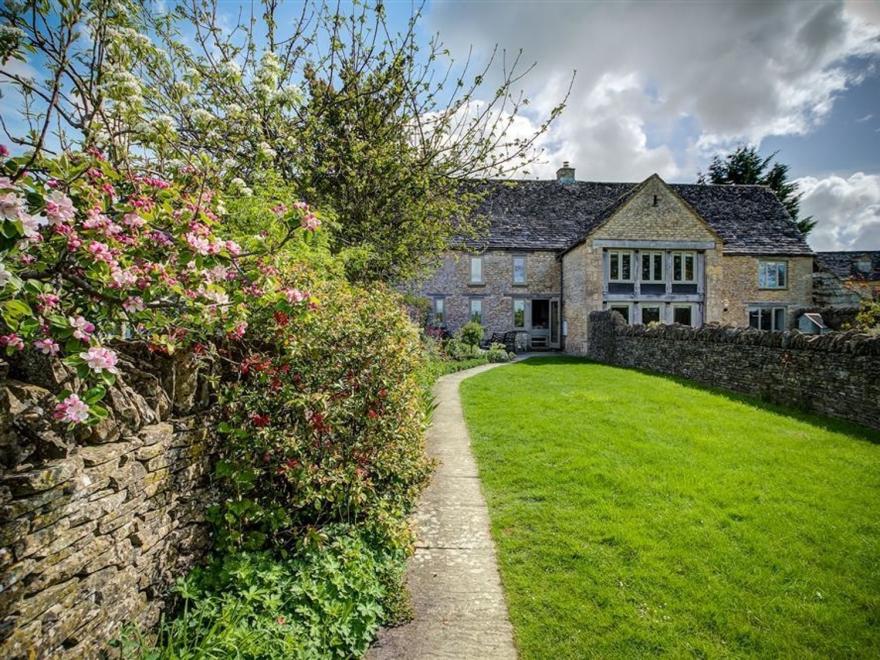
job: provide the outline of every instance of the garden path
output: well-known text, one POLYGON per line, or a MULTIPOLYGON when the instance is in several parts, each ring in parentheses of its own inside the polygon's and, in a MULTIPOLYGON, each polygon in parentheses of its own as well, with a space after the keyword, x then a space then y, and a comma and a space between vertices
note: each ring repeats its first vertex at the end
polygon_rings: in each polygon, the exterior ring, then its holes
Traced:
POLYGON ((459 398, 459 384, 468 377, 502 365, 491 364, 440 377, 434 389, 437 406, 426 438, 428 454, 438 460, 438 466, 418 505, 414 518, 417 538, 415 554, 410 561, 407 573, 407 585, 412 598, 414 619, 406 625, 381 630, 376 643, 366 656, 370 660, 391 660, 437 658, 513 660, 517 655, 489 527, 489 518, 459 398))

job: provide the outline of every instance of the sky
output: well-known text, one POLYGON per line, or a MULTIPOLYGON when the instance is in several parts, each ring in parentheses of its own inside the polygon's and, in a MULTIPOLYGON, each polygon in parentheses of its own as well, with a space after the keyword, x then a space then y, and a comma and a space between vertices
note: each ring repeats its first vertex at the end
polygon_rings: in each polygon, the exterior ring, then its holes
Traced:
MULTIPOLYGON (((540 160, 519 176, 551 179, 563 161, 571 161, 580 180, 641 181, 656 172, 668 182, 693 182, 715 155, 747 143, 789 165, 803 195, 800 214, 819 221, 808 240, 815 250, 880 250, 880 0, 616 0, 612 2, 565 0, 428 0, 417 28, 423 43, 437 33, 457 62, 465 59, 472 48, 476 60, 487 57, 496 44, 510 53, 523 49, 523 61, 536 67, 520 84, 531 104, 510 130, 529 136, 563 95, 575 70, 574 84, 564 113, 539 140, 540 160)), ((414 9, 412 0, 384 0, 391 28, 403 31, 414 9)), ((242 0, 220 0, 220 19, 231 25, 242 7, 251 7, 242 0)), ((299 15, 301 0, 282 3, 281 20, 299 15)), ((8 123, 17 98, 7 93, 0 101, 0 109, 8 123)), ((170 0, 156 0, 157 10, 167 10, 170 0)), ((34 75, 33 63, 19 65, 27 75, 34 75)), ((483 89, 488 96, 495 90, 488 83, 483 89)))
MULTIPOLYGON (((564 159, 572 162, 579 180, 639 181, 656 172, 669 182, 693 182, 714 155, 743 143, 756 144, 764 155, 778 151, 778 159, 788 164, 803 193, 802 215, 812 215, 820 222, 809 238, 814 249, 880 250, 880 0, 845 2, 778 1, 682 2, 467 1, 435 0, 427 6, 423 31, 438 33, 454 55, 464 54, 471 45, 485 56, 495 43, 511 52, 522 48, 525 60, 538 62, 523 86, 533 105, 521 129, 526 133, 561 96, 574 69, 577 77, 565 112, 542 140, 543 162, 531 168, 530 177, 551 178, 564 159)), ((389 12, 409 13, 409 2, 389 3, 389 12)))

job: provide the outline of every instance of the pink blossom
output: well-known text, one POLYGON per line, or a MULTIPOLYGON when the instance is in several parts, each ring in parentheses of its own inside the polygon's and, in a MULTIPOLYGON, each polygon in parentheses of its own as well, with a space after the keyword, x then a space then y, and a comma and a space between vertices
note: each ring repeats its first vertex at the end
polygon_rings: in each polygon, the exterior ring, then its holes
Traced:
POLYGON ((227 251, 233 256, 238 256, 241 252, 241 247, 234 241, 228 240, 225 244, 227 251))
POLYGON ((56 190, 50 193, 46 200, 45 212, 51 224, 68 223, 74 219, 75 211, 72 201, 69 197, 61 192, 56 190))
POLYGON ((20 197, 13 191, 4 195, 0 195, 0 219, 6 219, 17 220, 24 212, 24 199, 20 197))
POLYGON ((297 210, 301 210, 305 211, 309 208, 308 204, 304 201, 297 201, 293 203, 293 208, 297 210))
POLYGON ((70 316, 68 320, 74 330, 73 335, 74 338, 84 341, 88 340, 95 330, 95 326, 80 315, 75 318, 70 316))
POLYGON ((307 294, 295 288, 289 288, 284 290, 285 296, 289 304, 294 304, 303 302, 307 298, 307 294))
POLYGON ((317 230, 321 226, 321 222, 314 213, 310 213, 302 218, 301 223, 301 227, 306 230, 313 232, 317 230))
POLYGON ((65 422, 78 423, 88 420, 89 406, 84 402, 75 394, 71 394, 65 399, 57 405, 53 414, 54 419, 65 422))
POLYGON ((90 369, 98 373, 105 371, 115 374, 119 372, 116 366, 118 358, 115 352, 109 349, 103 347, 93 346, 86 352, 80 353, 79 356, 86 362, 90 369))
POLYGON ((10 178, 5 176, 0 176, 0 189, 10 189, 14 188, 14 184, 10 178))
POLYGON ((88 216, 83 223, 83 228, 88 229, 102 229, 108 226, 110 222, 109 218, 101 212, 99 208, 94 208, 89 211, 88 216))
POLYGON ((205 271, 205 277, 210 282, 221 282, 226 280, 228 273, 226 268, 221 265, 217 265, 205 271))
POLYGON ((125 225, 132 229, 141 227, 145 225, 146 221, 135 212, 129 212, 124 215, 122 221, 125 225))
POLYGON ((37 307, 39 312, 43 312, 55 308, 60 303, 60 299, 58 295, 46 293, 37 295, 37 307))
POLYGON ((0 157, 7 157, 10 153, 8 148, 6 145, 0 144, 0 157))
POLYGON ((137 282, 137 275, 130 269, 123 269, 117 268, 112 271, 111 276, 112 281, 111 288, 124 288, 132 286, 137 282))
POLYGON ((229 338, 232 339, 238 340, 242 339, 245 333, 248 326, 247 322, 241 322, 240 324, 236 325, 234 329, 227 333, 229 338))
POLYGON ((49 188, 54 190, 56 188, 60 185, 60 182, 56 179, 53 178, 46 181, 46 186, 49 188))
POLYGON ((156 243, 161 246, 168 246, 172 244, 172 240, 167 233, 157 230, 150 232, 150 240, 156 243))
POLYGON ((29 254, 22 254, 19 256, 19 260, 22 265, 30 265, 36 261, 36 256, 29 254))
POLYGON ((103 174, 99 169, 92 167, 87 170, 86 173, 87 176, 94 181, 102 178, 103 174))
POLYGON ((115 264, 115 259, 109 247, 104 243, 97 241, 92 241, 88 247, 88 251, 92 254, 95 259, 111 264, 115 264))
POLYGON ((208 240, 193 233, 187 233, 185 238, 190 247, 198 254, 207 255, 210 253, 211 246, 208 240))
POLYGON ((60 348, 57 342, 50 338, 45 338, 34 341, 34 346, 42 353, 46 355, 55 355, 59 352, 60 348))
POLYGON ((69 251, 74 251, 78 249, 82 245, 82 241, 77 234, 74 232, 68 236, 67 247, 69 251))
POLYGON ((131 313, 139 312, 144 310, 145 308, 144 302, 142 298, 138 296, 133 296, 126 299, 122 304, 122 305, 126 312, 131 313))
POLYGON ((278 216, 282 216, 287 212, 288 208, 285 204, 279 203, 271 209, 274 214, 278 216))
POLYGON ((48 221, 46 217, 42 215, 32 215, 25 213, 21 213, 19 217, 23 227, 25 237, 29 239, 37 239, 41 238, 39 232, 42 227, 47 225, 48 221))
POLYGON ((24 349, 24 342, 17 334, 13 333, 0 336, 0 347, 11 347, 19 351, 24 349))

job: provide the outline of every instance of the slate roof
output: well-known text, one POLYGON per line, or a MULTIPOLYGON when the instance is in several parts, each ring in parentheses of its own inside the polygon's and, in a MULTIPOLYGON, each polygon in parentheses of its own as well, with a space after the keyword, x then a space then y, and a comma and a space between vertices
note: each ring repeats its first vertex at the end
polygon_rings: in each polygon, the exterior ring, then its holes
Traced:
MULTIPOLYGON (((565 250, 580 241, 623 204, 638 183, 608 183, 580 181, 562 184, 556 181, 510 181, 490 180, 477 183, 476 188, 488 192, 478 212, 489 217, 489 233, 482 241, 467 243, 473 248, 540 250, 565 250)), ((773 254, 812 255, 811 250, 781 204, 770 190, 762 186, 670 184, 671 188, 693 207, 721 238, 727 254, 773 254)))
POLYGON ((816 263, 819 268, 833 274, 842 279, 855 279, 873 281, 880 281, 880 251, 835 251, 831 252, 816 252, 816 263), (871 260, 871 271, 867 273, 860 271, 858 267, 859 262, 866 257, 871 260))

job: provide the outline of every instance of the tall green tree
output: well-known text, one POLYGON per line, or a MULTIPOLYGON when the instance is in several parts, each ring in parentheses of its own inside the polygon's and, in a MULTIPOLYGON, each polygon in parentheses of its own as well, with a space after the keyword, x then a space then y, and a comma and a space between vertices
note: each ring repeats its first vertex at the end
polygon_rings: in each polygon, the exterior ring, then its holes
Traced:
POLYGON ((800 231, 806 236, 817 223, 811 216, 804 218, 799 217, 801 195, 798 191, 797 184, 788 180, 789 165, 776 161, 777 151, 766 157, 760 155, 756 147, 748 145, 742 145, 723 157, 716 155, 710 164, 707 173, 698 173, 698 183, 725 184, 752 184, 768 186, 784 206, 800 231))

